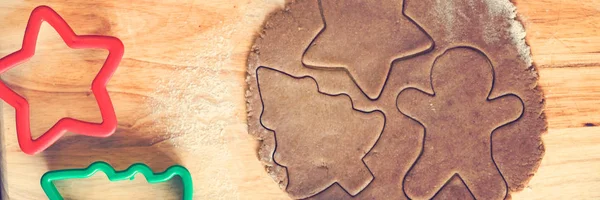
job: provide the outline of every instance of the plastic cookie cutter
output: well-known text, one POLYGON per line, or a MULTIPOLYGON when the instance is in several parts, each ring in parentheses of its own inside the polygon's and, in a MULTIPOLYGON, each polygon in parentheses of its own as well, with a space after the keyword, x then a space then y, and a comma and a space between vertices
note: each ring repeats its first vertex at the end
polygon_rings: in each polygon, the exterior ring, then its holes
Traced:
POLYGON ((181 178, 183 187, 183 200, 191 200, 193 195, 193 186, 191 174, 185 167, 179 165, 175 165, 160 173, 154 173, 146 164, 138 163, 132 165, 124 171, 117 171, 111 166, 105 162, 98 161, 92 164, 88 167, 83 169, 67 169, 47 172, 42 176, 41 185, 48 198, 52 200, 62 200, 63 198, 52 181, 89 178, 99 171, 104 172, 110 181, 115 182, 115 181, 132 180, 137 173, 143 174, 148 182, 152 184, 165 182, 171 179, 175 176, 179 176, 181 178))
POLYGON ((97 137, 107 137, 111 135, 115 132, 117 125, 116 115, 106 87, 109 80, 117 68, 124 54, 124 47, 122 42, 118 38, 107 36, 83 35, 76 35, 66 22, 53 10, 49 7, 45 6, 39 6, 33 10, 30 17, 25 31, 24 38, 21 49, 0 59, 0 74, 1 74, 21 63, 25 62, 31 58, 35 52, 37 40, 41 25, 45 21, 54 28, 69 47, 75 49, 105 49, 109 51, 108 56, 100 71, 96 76, 91 85, 91 89, 97 101, 102 118, 102 123, 91 123, 69 118, 60 119, 57 123, 37 139, 33 140, 31 135, 30 124, 30 109, 29 104, 26 99, 9 88, 4 82, 0 81, 0 98, 16 109, 16 130, 18 137, 18 141, 22 151, 28 154, 36 154, 46 149, 67 132, 72 132, 83 135, 97 137))

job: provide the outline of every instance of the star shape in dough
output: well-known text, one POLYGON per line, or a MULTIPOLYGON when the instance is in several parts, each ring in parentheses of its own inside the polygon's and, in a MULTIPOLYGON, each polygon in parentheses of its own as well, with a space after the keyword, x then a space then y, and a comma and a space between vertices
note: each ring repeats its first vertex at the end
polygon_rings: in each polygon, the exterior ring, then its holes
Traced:
POLYGON ((30 59, 35 53, 37 39, 40 31, 41 25, 44 21, 53 27, 68 46, 74 49, 87 49, 91 48, 108 50, 109 54, 103 66, 91 84, 91 89, 97 101, 103 121, 100 123, 92 123, 70 118, 62 118, 51 128, 37 139, 32 139, 30 128, 30 109, 29 104, 26 99, 9 88, 4 82, 0 81, 0 98, 16 109, 16 127, 19 145, 23 152, 33 155, 38 153, 49 147, 67 132, 72 132, 83 135, 97 137, 107 137, 111 135, 115 132, 117 125, 116 115, 106 87, 109 80, 116 70, 121 60, 124 53, 124 47, 122 42, 118 38, 106 36, 86 35, 76 35, 62 17, 49 7, 45 6, 39 6, 33 10, 30 17, 25 31, 23 43, 21 49, 0 59, 0 74, 30 59))
POLYGON ((396 60, 409 58, 432 49, 434 40, 414 21, 403 12, 404 0, 367 0, 363 1, 353 0, 328 0, 321 2, 322 14, 325 26, 308 48, 303 58, 303 62, 307 67, 325 69, 337 69, 346 70, 357 85, 369 99, 378 99, 383 89, 393 62, 396 60))

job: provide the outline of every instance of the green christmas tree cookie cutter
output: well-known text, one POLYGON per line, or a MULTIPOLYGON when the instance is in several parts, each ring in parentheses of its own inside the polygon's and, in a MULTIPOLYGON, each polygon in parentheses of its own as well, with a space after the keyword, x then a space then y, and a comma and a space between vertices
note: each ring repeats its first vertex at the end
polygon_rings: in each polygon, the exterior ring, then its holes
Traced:
POLYGON ((133 180, 135 175, 139 173, 143 174, 148 182, 151 184, 165 182, 171 179, 175 176, 179 176, 181 178, 183 187, 183 200, 191 200, 193 195, 193 185, 190 172, 184 167, 179 165, 175 165, 160 173, 154 173, 146 164, 138 163, 132 165, 124 171, 115 171, 115 169, 107 163, 99 161, 92 164, 88 167, 83 169, 69 169, 50 171, 43 175, 41 181, 41 185, 48 198, 52 200, 62 200, 63 198, 57 189, 53 182, 54 181, 73 179, 81 179, 88 178, 100 171, 106 174, 109 180, 113 182, 127 180, 133 180))

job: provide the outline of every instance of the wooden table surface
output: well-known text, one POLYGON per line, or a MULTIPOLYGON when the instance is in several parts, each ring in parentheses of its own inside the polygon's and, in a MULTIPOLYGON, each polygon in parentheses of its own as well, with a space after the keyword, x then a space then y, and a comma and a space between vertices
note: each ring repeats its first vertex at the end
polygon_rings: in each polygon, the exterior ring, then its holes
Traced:
MULTIPOLYGON (((12 199, 45 199, 38 180, 46 171, 67 168, 82 168, 97 160, 107 161, 119 170, 137 162, 144 162, 159 172, 174 164, 182 164, 192 172, 197 199, 288 199, 265 172, 256 155, 258 144, 246 131, 245 83, 247 54, 267 14, 285 5, 285 0, 175 0, 153 1, 79 0, 17 1, 9 0, 0 2, 0 57, 19 49, 28 17, 32 9, 41 4, 49 5, 59 13, 78 34, 99 34, 119 37, 125 45, 125 56, 108 87, 119 122, 118 130, 111 138, 100 139, 69 134, 40 155, 30 156, 21 152, 17 143, 13 108, 3 103, 0 115, 1 169, 2 197, 12 199)), ((546 153, 541 166, 527 188, 513 195, 514 199, 600 199, 600 0, 516 0, 519 14, 526 26, 534 60, 540 75, 540 84, 546 95, 546 111, 549 128, 544 138, 546 153)), ((64 116, 99 122, 99 113, 92 94, 88 92, 89 84, 107 55, 103 50, 69 50, 50 26, 43 25, 36 54, 31 60, 3 74, 1 78, 31 102, 32 131, 36 137, 64 116)), ((181 193, 177 180, 155 185, 147 184, 140 175, 134 181, 110 182, 101 173, 90 179, 58 182, 57 186, 65 197, 75 199, 176 199, 181 193)))

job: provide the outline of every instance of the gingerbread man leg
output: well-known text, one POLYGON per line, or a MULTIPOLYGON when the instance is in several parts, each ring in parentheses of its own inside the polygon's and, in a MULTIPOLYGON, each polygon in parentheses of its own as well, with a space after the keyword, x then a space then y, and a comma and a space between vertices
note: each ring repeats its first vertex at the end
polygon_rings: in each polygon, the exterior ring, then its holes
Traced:
POLYGON ((467 186, 470 190, 473 195, 476 199, 505 199, 507 192, 506 182, 505 181, 491 159, 490 154, 485 155, 481 154, 481 156, 485 156, 490 157, 488 162, 483 163, 479 163, 469 168, 473 170, 458 172, 464 180, 467 186))
POLYGON ((437 166, 441 164, 439 159, 434 155, 439 155, 441 154, 434 151, 429 151, 425 150, 422 156, 417 160, 415 164, 406 176, 403 184, 406 195, 411 199, 431 199, 441 189, 445 182, 451 178, 455 172, 452 168, 433 168, 430 166, 437 166))

